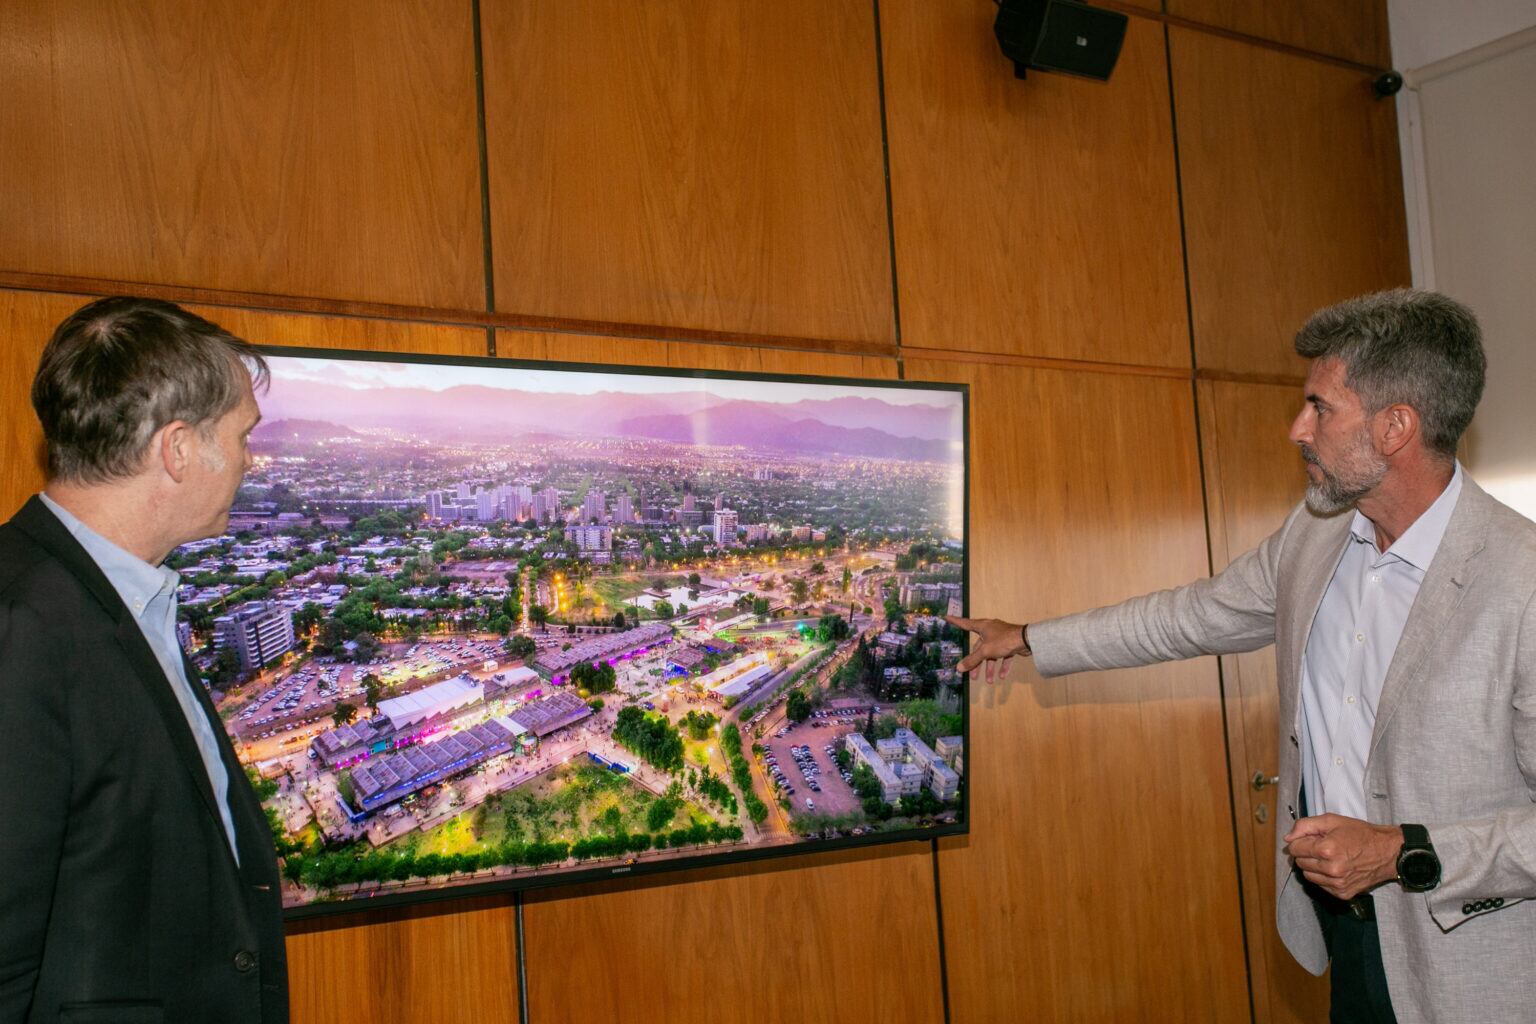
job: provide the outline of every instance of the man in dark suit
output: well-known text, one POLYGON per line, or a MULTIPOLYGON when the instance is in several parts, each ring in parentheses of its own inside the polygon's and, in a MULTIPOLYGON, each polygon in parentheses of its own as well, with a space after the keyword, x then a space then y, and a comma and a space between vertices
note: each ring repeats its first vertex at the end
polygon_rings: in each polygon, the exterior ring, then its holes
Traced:
POLYGON ((47 444, 49 483, 0 529, 0 1021, 286 1022, 288 1006, 278 873, 268 823, 205 690, 175 639, 177 575, 160 563, 182 543, 222 533, 249 456, 245 441, 259 418, 252 383, 265 381, 265 364, 250 346, 209 322, 165 302, 117 297, 88 304, 62 323, 44 351, 31 393, 47 444))

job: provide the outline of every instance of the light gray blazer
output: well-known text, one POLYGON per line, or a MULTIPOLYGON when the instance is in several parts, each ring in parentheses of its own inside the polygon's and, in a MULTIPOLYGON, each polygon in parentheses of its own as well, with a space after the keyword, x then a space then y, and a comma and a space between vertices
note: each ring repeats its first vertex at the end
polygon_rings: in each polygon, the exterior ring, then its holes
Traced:
MULTIPOLYGON (((1536 867, 1536 526, 1464 478, 1462 493, 1411 611, 1385 679, 1366 768, 1365 790, 1372 822, 1426 824, 1443 867, 1442 883, 1427 894, 1406 893, 1394 882, 1374 890, 1386 976, 1398 1021, 1479 1024, 1536 1020, 1536 901, 1536 867)), ((1275 859, 1278 931, 1297 961, 1316 975, 1328 965, 1320 925, 1279 841, 1294 819, 1300 785, 1300 673, 1308 632, 1347 540, 1350 516, 1318 517, 1300 505, 1278 531, 1215 577, 1088 612, 1030 624, 1029 637, 1038 669, 1045 676, 1276 647, 1279 694, 1279 792, 1285 814, 1277 815, 1275 859)))

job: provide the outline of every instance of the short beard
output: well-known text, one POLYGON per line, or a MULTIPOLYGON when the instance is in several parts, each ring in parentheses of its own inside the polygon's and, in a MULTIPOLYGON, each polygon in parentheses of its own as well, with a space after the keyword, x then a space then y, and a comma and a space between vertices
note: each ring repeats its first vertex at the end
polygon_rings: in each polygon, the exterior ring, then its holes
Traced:
POLYGON ((1302 458, 1308 463, 1317 466, 1322 476, 1321 481, 1310 482, 1305 495, 1307 507, 1316 514, 1326 516, 1335 514, 1350 508, 1379 485, 1388 470, 1388 463, 1371 448, 1367 434, 1363 431, 1340 456, 1335 473, 1323 466, 1310 445, 1301 445, 1302 458))

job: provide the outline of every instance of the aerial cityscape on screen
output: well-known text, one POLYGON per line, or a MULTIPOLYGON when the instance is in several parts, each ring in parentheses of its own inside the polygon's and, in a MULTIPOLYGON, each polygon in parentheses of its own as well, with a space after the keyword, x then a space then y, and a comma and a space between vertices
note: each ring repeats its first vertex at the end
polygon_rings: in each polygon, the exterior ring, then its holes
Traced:
POLYGON ((964 718, 956 665, 965 638, 939 616, 963 610, 964 404, 959 390, 337 358, 273 354, 249 471, 223 536, 181 547, 167 564, 182 573, 180 630, 266 809, 283 866, 285 906, 295 907, 587 871, 640 870, 667 860, 963 824, 964 718))

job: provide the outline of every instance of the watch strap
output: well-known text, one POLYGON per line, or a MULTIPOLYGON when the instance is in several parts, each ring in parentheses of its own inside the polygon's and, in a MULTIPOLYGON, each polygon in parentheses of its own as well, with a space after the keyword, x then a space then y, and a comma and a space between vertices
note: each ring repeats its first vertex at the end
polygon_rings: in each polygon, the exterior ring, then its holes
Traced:
POLYGON ((1427 828, 1420 824, 1406 824, 1399 825, 1404 841, 1397 858, 1398 881, 1407 892, 1426 892, 1439 886, 1441 878, 1441 865, 1431 842, 1427 828))

